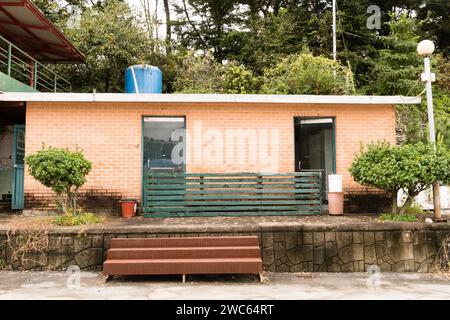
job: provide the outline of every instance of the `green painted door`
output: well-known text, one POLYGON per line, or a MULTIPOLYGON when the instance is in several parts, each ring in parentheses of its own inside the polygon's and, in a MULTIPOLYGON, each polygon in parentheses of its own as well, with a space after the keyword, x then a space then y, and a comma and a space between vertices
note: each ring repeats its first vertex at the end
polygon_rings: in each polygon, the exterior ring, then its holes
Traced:
POLYGON ((13 163, 14 167, 13 172, 12 200, 12 210, 20 210, 24 208, 24 168, 25 146, 25 125, 14 125, 14 135, 13 158, 13 163))

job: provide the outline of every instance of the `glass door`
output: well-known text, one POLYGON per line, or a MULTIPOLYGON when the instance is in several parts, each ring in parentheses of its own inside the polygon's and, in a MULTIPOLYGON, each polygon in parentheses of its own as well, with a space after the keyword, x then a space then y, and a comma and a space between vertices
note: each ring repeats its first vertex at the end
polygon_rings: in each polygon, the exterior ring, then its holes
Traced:
POLYGON ((185 117, 144 117, 143 140, 144 145, 143 152, 144 171, 162 172, 185 173, 185 117))
POLYGON ((334 130, 334 118, 295 118, 295 164, 296 171, 309 170, 322 170, 322 179, 323 199, 327 203, 328 175, 335 173, 335 153, 334 130))
MULTIPOLYGON (((186 138, 185 117, 145 117, 143 120, 143 169, 144 173, 143 186, 143 210, 146 212, 148 204, 153 201, 152 196, 153 189, 149 189, 149 182, 146 177, 150 173, 184 173, 186 169, 185 160, 186 155, 185 148, 186 138)), ((180 186, 180 190, 184 190, 184 182, 177 182, 180 186)), ((170 192, 177 191, 174 187, 176 185, 170 185, 170 192)), ((165 191, 158 186, 159 191, 165 191)), ((173 178, 176 180, 185 180, 183 179, 173 178)), ((169 183, 165 179, 165 184, 169 183)))

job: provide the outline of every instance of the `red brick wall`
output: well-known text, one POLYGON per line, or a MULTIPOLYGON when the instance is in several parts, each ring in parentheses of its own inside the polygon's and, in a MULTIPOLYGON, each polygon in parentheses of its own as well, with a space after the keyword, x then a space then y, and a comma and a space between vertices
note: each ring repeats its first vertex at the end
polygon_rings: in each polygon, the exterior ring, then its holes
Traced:
MULTIPOLYGON (((295 116, 316 117, 336 117, 336 159, 337 173, 342 174, 345 188, 359 187, 352 180, 348 170, 354 154, 359 152, 361 143, 367 143, 383 139, 395 143, 395 120, 394 107, 387 105, 323 105, 301 104, 297 105, 269 104, 262 105, 248 104, 134 103, 40 103, 27 103, 26 136, 26 153, 30 154, 40 149, 43 143, 56 147, 80 147, 94 164, 85 189, 104 190, 121 193, 125 196, 140 197, 141 189, 142 152, 141 148, 142 116, 185 116, 188 135, 187 142, 187 153, 191 154, 193 150, 194 127, 200 123, 203 130, 217 129, 225 135, 226 130, 237 129, 254 130, 259 133, 270 130, 279 134, 279 144, 275 145, 276 154, 270 152, 265 162, 279 164, 271 171, 280 172, 292 172, 294 168, 294 131, 293 120, 295 116)), ((191 163, 186 164, 189 172, 223 172, 268 171, 266 165, 257 161, 218 163, 210 161, 214 159, 214 149, 221 149, 224 142, 202 137, 203 159, 191 158, 191 163)), ((46 189, 27 174, 25 182, 26 193, 42 193, 46 189)))

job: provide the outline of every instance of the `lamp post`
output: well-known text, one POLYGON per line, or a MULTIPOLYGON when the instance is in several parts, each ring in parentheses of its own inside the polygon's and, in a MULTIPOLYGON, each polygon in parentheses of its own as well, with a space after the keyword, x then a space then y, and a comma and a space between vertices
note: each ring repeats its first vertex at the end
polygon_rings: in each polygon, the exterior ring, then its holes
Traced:
MULTIPOLYGON (((435 126, 433 105, 432 90, 432 84, 435 80, 435 74, 431 73, 430 62, 430 56, 434 51, 435 47, 433 42, 429 40, 423 40, 418 44, 417 49, 418 54, 424 58, 424 73, 421 74, 421 79, 424 83, 425 81, 426 89, 427 111, 429 127, 429 138, 430 142, 434 147, 436 152, 436 141, 435 126)), ((435 220, 438 221, 442 220, 441 210, 440 195, 440 186, 438 181, 433 184, 433 199, 435 220)))

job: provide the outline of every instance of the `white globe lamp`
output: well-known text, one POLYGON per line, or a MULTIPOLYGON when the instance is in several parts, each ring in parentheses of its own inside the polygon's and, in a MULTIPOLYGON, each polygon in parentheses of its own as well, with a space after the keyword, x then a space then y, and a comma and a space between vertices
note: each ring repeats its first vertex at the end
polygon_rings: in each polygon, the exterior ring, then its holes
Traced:
POLYGON ((424 40, 420 42, 417 47, 417 51, 420 56, 425 56, 423 57, 429 56, 434 52, 435 46, 433 42, 429 40, 424 40))

